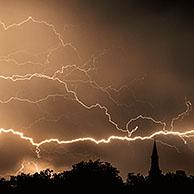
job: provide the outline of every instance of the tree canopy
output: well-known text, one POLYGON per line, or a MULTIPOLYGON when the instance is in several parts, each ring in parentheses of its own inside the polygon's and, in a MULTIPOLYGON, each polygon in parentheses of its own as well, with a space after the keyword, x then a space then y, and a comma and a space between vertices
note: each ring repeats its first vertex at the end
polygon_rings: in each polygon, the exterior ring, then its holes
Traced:
POLYGON ((11 193, 15 194, 32 193, 38 192, 39 193, 45 193, 49 194, 58 193, 56 194, 65 193, 99 193, 122 194, 154 193, 159 192, 179 192, 181 191, 185 193, 189 192, 190 190, 194 188, 194 176, 187 176, 185 172, 180 170, 175 173, 170 172, 163 175, 162 173, 160 177, 154 177, 144 176, 139 174, 129 173, 126 181, 124 181, 119 174, 119 170, 111 165, 110 163, 98 160, 94 161, 90 160, 86 162, 83 161, 72 166, 71 170, 60 172, 62 173, 55 173, 51 170, 47 169, 38 173, 30 174, 26 174, 22 173, 16 176, 11 176, 9 180, 2 178, 0 181, 0 192, 7 194, 11 193))

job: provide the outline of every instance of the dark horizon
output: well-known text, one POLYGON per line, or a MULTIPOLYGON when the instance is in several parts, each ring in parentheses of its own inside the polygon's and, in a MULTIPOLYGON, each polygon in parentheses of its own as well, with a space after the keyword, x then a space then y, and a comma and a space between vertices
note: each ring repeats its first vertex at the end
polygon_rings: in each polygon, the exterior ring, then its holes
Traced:
POLYGON ((160 193, 173 192, 182 192, 186 193, 191 191, 194 187, 194 176, 190 175, 189 176, 182 170, 178 170, 174 173, 175 172, 162 173, 159 166, 159 156, 158 154, 156 141, 154 138, 153 148, 151 156, 151 162, 150 167, 149 174, 145 176, 138 173, 128 172, 127 178, 120 177, 120 171, 114 166, 110 163, 98 160, 92 161, 93 160, 86 161, 82 161, 76 164, 72 165, 72 169, 59 172, 57 173, 50 169, 46 169, 36 173, 32 174, 26 174, 22 172, 18 172, 16 176, 10 176, 10 179, 0 178, 0 192, 16 194, 18 193, 20 194, 28 192, 43 192, 48 194, 53 192, 62 193, 70 192, 72 193, 76 192, 83 193, 89 193, 93 192, 98 193, 126 194, 151 193, 155 193, 160 191, 160 193))
POLYGON ((107 162, 103 162, 99 160, 94 161, 90 160, 86 162, 83 161, 79 163, 73 165, 71 170, 58 173, 54 173, 53 170, 48 169, 32 174, 26 174, 22 173, 15 176, 11 176, 9 180, 3 179, 5 178, 0 179, 0 191, 5 193, 20 194, 28 192, 43 192, 48 194, 53 192, 62 193, 69 192, 90 193, 95 190, 95 193, 101 193, 103 192, 115 194, 122 194, 155 193, 160 191, 160 193, 173 192, 179 192, 190 193, 194 186, 194 176, 187 176, 185 172, 181 170, 177 170, 176 173, 169 172, 165 174, 160 173, 158 174, 149 172, 149 176, 144 176, 140 174, 136 174, 129 172, 127 178, 124 180, 119 174, 119 170, 107 162))
MULTIPOLYGON (((148 177, 156 178, 169 173, 178 173, 184 174, 188 176, 194 176, 191 174, 187 174, 184 169, 176 169, 174 172, 172 171, 165 172, 160 169, 160 158, 157 146, 157 141, 155 137, 153 140, 153 142, 152 149, 149 149, 153 152, 150 154, 150 158, 149 167, 146 174, 142 174, 138 172, 129 172, 125 175, 123 177, 120 173, 120 171, 118 168, 119 177, 120 175, 122 179, 125 180, 129 173, 136 174, 136 175, 141 174, 141 176, 148 177)), ((69 168, 71 169, 64 170, 66 169, 62 169, 61 172, 56 172, 52 169, 44 169, 40 171, 37 171, 33 173, 30 173, 31 176, 38 173, 39 174, 41 174, 41 172, 44 172, 48 170, 55 174, 59 174, 66 171, 71 171, 73 166, 79 164, 84 163, 97 162, 104 163, 108 163, 108 161, 102 161, 100 158, 94 161, 93 162, 90 158, 88 161, 80 161, 76 164, 74 164, 69 168)), ((11 175, 1 176, 0 178, 2 178, 8 180, 13 176, 15 176, 23 174, 25 175, 25 173, 23 171, 23 167, 21 167, 16 173, 15 175, 11 175)), ((109 163, 109 164, 113 165, 110 163, 109 163)))

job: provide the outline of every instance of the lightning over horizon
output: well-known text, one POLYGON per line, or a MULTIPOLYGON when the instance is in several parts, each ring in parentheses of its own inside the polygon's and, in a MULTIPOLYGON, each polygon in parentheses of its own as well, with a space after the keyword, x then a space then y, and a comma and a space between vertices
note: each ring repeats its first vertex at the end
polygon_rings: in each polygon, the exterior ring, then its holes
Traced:
MULTIPOLYGON (((139 158, 145 162, 149 143, 155 139, 160 143, 162 155, 166 155, 173 161, 177 161, 175 167, 189 168, 180 156, 185 155, 189 160, 194 161, 193 145, 194 129, 194 124, 192 106, 194 95, 192 88, 193 79, 192 74, 192 65, 194 61, 190 53, 194 39, 190 41, 183 40, 179 37, 191 37, 191 23, 185 24, 178 20, 180 16, 178 10, 172 10, 174 17, 170 16, 166 10, 161 10, 161 13, 152 12, 144 17, 142 10, 148 11, 146 5, 136 6, 132 3, 127 4, 127 10, 122 6, 124 13, 120 15, 116 14, 118 6, 109 7, 110 11, 105 11, 109 6, 99 2, 99 8, 85 2, 82 4, 72 1, 72 3, 52 2, 47 3, 44 8, 38 3, 14 3, 16 10, 12 17, 8 17, 6 11, 1 11, 0 20, 0 146, 0 156, 4 160, 10 160, 10 155, 5 151, 13 148, 18 155, 13 156, 14 160, 7 165, 0 161, 0 169, 5 174, 18 174, 29 171, 38 172, 48 165, 53 167, 57 171, 63 166, 67 167, 76 161, 99 157, 120 165, 123 170, 123 175, 127 171, 129 162, 132 169, 141 169, 145 173, 145 165, 133 162, 139 158), (170 23, 179 22, 183 30, 179 31, 170 23), (22 12, 22 6, 26 7, 27 11, 22 12), (156 17, 156 21, 151 18, 152 13, 156 17), (125 157, 127 150, 130 150, 129 156, 125 157), (152 32, 148 27, 155 26, 152 32), (182 48, 186 49, 188 44, 188 54, 182 48), (133 11, 132 7, 138 9, 133 11)), ((162 164, 166 170, 173 165, 164 160, 162 164)), ((9 5, 5 3, 3 8, 9 11, 9 5)), ((190 172, 194 172, 193 167, 190 172)))

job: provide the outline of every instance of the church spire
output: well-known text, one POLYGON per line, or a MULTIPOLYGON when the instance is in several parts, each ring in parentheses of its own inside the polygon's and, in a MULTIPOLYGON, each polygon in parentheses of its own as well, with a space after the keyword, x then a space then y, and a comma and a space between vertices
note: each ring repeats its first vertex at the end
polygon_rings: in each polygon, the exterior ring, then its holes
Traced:
POLYGON ((154 139, 153 152, 152 150, 151 161, 151 167, 149 172, 149 176, 152 177, 157 177, 161 175, 161 171, 159 167, 159 160, 157 148, 156 142, 154 139))

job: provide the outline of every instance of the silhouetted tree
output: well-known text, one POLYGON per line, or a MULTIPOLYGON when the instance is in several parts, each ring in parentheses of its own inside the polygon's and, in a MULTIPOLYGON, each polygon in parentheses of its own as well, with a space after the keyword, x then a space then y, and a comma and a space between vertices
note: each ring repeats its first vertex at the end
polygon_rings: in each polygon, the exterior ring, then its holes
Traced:
POLYGON ((116 168, 112 167, 110 163, 105 162, 105 163, 98 161, 100 160, 94 161, 94 162, 90 160, 89 162, 81 162, 73 166, 71 171, 67 171, 54 176, 54 182, 57 186, 58 190, 68 190, 74 192, 78 190, 81 192, 86 193, 91 193, 95 192, 102 193, 117 193, 121 192, 124 186, 123 183, 122 179, 119 175, 118 176, 119 172, 116 168))
POLYGON ((92 193, 125 194, 159 193, 190 193, 194 188, 194 176, 187 176, 185 172, 180 170, 175 173, 168 173, 164 175, 156 176, 149 176, 145 177, 139 174, 129 173, 126 182, 123 182, 122 178, 119 175, 119 171, 109 163, 98 161, 100 160, 92 161, 91 160, 87 162, 81 162, 77 164, 73 165, 71 170, 60 173, 55 173, 51 170, 47 169, 38 173, 32 174, 26 174, 22 173, 16 176, 11 176, 9 180, 3 179, 5 178, 0 179, 0 193, 5 194, 15 194, 42 193, 51 194, 58 193, 56 194, 73 193, 92 193))
POLYGON ((146 181, 144 177, 145 176, 143 176, 139 174, 135 175, 134 173, 129 173, 127 179, 126 183, 127 185, 127 189, 128 193, 144 193, 146 189, 146 181))

